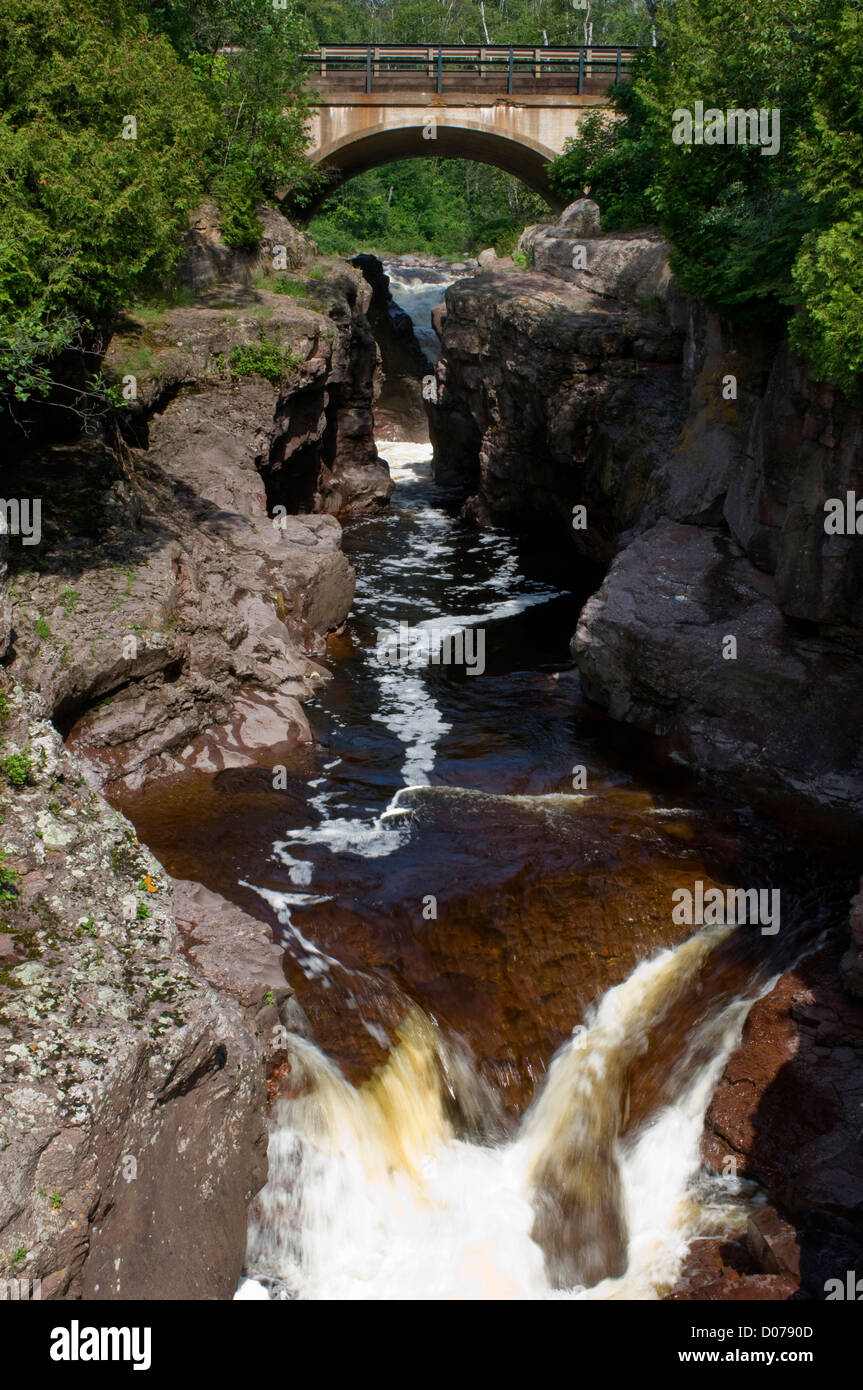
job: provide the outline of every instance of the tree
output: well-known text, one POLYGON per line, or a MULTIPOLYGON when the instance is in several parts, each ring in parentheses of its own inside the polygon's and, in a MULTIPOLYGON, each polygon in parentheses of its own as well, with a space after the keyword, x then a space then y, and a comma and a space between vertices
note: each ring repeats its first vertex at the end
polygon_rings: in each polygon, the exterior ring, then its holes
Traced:
POLYGON ((0 43, 6 56, 0 84, 0 178, 4 192, 0 209, 0 395, 21 401, 51 389, 50 356, 79 341, 95 320, 170 272, 178 256, 178 239, 206 178, 205 152, 214 134, 215 119, 191 74, 182 66, 167 41, 148 32, 145 22, 121 0, 5 0, 0 15, 0 43))
POLYGON ((577 196, 587 184, 598 201, 606 229, 657 222, 672 242, 672 265, 680 286, 732 319, 781 319, 797 306, 791 337, 824 370, 845 381, 860 369, 861 218, 861 39, 858 0, 762 0, 756 11, 741 0, 677 0, 659 7, 664 44, 642 55, 631 85, 624 84, 613 92, 614 114, 586 121, 582 135, 551 168, 552 185, 564 196, 577 196), (675 110, 693 111, 698 100, 707 108, 778 109, 782 123, 779 149, 767 158, 756 144, 677 144, 671 139, 675 110))
POLYGON ((845 5, 830 45, 821 62, 813 96, 814 128, 801 136, 797 149, 802 188, 817 210, 819 226, 806 235, 793 268, 793 281, 801 303, 790 327, 792 344, 811 358, 816 375, 837 381, 848 393, 858 386, 863 370, 863 190, 860 185, 863 168, 863 16, 858 6, 845 5))
POLYGON ((221 205, 223 234, 228 244, 239 247, 252 246, 259 240, 261 230, 256 205, 290 189, 296 202, 317 183, 305 153, 312 97, 304 90, 307 75, 301 63, 301 55, 316 42, 311 26, 291 1, 282 9, 258 0, 160 0, 150 6, 152 19, 170 38, 178 53, 189 65, 219 119, 209 156, 212 164, 212 187, 221 205))

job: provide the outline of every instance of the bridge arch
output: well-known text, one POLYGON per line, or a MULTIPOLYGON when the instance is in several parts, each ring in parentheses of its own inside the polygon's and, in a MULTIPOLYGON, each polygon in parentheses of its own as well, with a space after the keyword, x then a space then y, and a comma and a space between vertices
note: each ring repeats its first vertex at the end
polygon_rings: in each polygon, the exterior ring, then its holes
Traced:
POLYGON ((460 158, 491 165, 517 178, 546 201, 555 212, 564 206, 549 187, 547 175, 548 164, 558 152, 515 126, 510 130, 494 129, 477 113, 469 115, 447 111, 408 110, 403 112, 389 112, 386 119, 348 131, 337 133, 313 150, 311 158, 315 166, 328 175, 326 185, 305 210, 307 218, 342 184, 357 175, 385 164, 418 157, 460 158))
POLYGON ((330 177, 304 214, 309 217, 344 180, 383 164, 415 157, 463 158, 495 166, 525 183, 556 211, 563 206, 548 186, 548 163, 565 149, 567 139, 574 137, 587 110, 607 104, 609 85, 626 77, 636 57, 636 49, 593 47, 504 48, 491 46, 455 46, 341 45, 325 47, 305 56, 312 102, 309 159, 330 177))

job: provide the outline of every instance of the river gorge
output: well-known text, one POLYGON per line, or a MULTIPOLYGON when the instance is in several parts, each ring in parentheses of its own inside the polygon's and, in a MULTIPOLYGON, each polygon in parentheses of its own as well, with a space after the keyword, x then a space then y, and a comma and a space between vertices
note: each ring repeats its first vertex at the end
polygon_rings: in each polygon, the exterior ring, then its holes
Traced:
MULTIPOLYGON (((673 294, 661 245, 596 241, 590 289, 572 281, 565 245, 590 233, 591 208, 527 236, 532 269, 512 261, 478 270, 402 261, 323 271, 301 246, 295 297, 206 277, 216 235, 207 225, 189 251, 200 300, 157 327, 128 323, 108 353, 152 352, 142 409, 120 445, 41 446, 82 512, 72 534, 48 531, 54 563, 16 571, 13 722, 20 744, 47 750, 23 796, 40 835, 28 841, 12 807, 8 852, 22 883, 5 1042, 19 1070, 16 1133, 29 1181, 91 1183, 85 1239, 33 1207, 20 1182, 5 1221, 57 1296, 273 1299, 584 1299, 811 1298, 860 1251, 860 970, 847 922, 860 871, 860 753, 845 714, 861 675, 851 551, 816 557, 800 519, 784 531, 775 495, 806 490, 777 476, 770 429, 787 450, 790 406, 777 402, 787 364, 777 343, 742 344, 673 294), (53 1118, 20 1097, 45 1088, 54 1036, 16 1052, 46 951, 55 951, 76 1004, 62 1042, 84 1064, 63 1080, 53 1118), (274 322, 305 363, 290 393, 254 378, 227 383, 212 367, 236 335, 272 331, 274 322), (176 1255, 168 1289, 145 1211, 158 1186, 160 1222, 206 1195, 218 1226, 176 1255), (706 899, 719 886, 773 894, 776 919, 674 912, 682 891, 706 899), (475 661, 408 661, 385 641, 397 633, 472 635, 475 661), (129 1108, 140 1116, 95 1166, 57 1151, 68 1128, 124 1126, 129 1108), (747 386, 739 419, 709 407, 706 382, 729 353, 747 386), (114 918, 119 911, 153 966, 145 981, 130 978, 114 918), (118 1180, 124 1154, 160 1153, 159 1179, 118 1180), (87 517, 94 469, 114 474, 111 508, 87 517), (727 632, 741 644, 734 667, 719 654, 727 632), (745 537, 738 491, 756 499, 745 537), (592 521, 581 535, 571 522, 578 504, 592 521), (87 1028, 100 1035, 98 1055, 80 1045, 87 1028), (135 1066, 111 1076, 128 1046, 135 1066)), ((859 425, 821 398, 808 438, 859 469, 859 425)))

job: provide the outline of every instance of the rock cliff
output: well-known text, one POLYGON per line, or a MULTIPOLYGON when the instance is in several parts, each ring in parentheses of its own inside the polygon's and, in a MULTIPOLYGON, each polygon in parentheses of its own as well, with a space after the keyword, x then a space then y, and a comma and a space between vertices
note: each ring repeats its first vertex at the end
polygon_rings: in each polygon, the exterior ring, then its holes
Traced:
POLYGON ((0 534, 0 793, 3 823, 0 881, 0 1276, 42 1280, 43 1298, 228 1298, 243 1266, 248 1202, 266 1179, 266 1078, 284 1056, 280 1039, 301 1017, 270 929, 199 884, 172 881, 101 792, 117 800, 159 776, 278 761, 279 752, 311 738, 302 705, 324 677, 317 660, 327 633, 343 624, 353 597, 353 571, 341 552, 338 513, 384 508, 393 484, 375 452, 371 421, 380 357, 365 315, 372 294, 358 271, 312 257, 313 246, 273 213, 257 254, 237 259, 204 209, 190 236, 182 281, 196 288, 160 309, 130 309, 117 320, 102 372, 131 398, 117 434, 97 433, 18 450, 5 472, 4 492, 41 500, 41 543, 31 548, 0 534), (268 273, 277 247, 287 253, 292 278, 268 273))
MULTIPOLYGON (((498 264, 449 288, 439 325, 438 399, 429 408, 441 482, 463 489, 472 516, 532 533, 559 556, 575 589, 588 574, 599 586, 582 610, 572 646, 585 694, 618 719, 662 736, 676 758, 724 777, 747 796, 763 790, 838 813, 846 826, 863 817, 863 757, 856 714, 863 672, 863 552, 856 534, 828 535, 824 525, 827 499, 863 494, 863 415, 857 405, 812 379, 776 330, 733 327, 678 293, 669 274, 666 247, 656 233, 601 237, 596 206, 583 199, 554 225, 527 229, 513 265, 498 264)), ((704 1139, 705 1159, 727 1173, 727 1161, 763 1186, 771 1203, 741 1242, 703 1242, 694 1253, 674 1298, 824 1297, 824 1281, 859 1262, 863 1167, 860 1156, 860 1062, 863 1043, 863 912, 856 898, 849 927, 839 919, 819 950, 785 975, 755 1007, 710 1108, 704 1139)))
POLYGON ((465 489, 473 516, 531 531, 559 555, 573 577, 607 574, 583 613, 573 648, 589 695, 619 718, 673 738, 678 756, 721 773, 740 773, 863 814, 863 763, 847 716, 849 691, 863 675, 862 559, 858 536, 825 534, 825 501, 863 490, 863 416, 833 388, 814 383, 775 332, 734 329, 678 293, 668 270, 667 247, 656 233, 600 237, 596 205, 582 199, 553 227, 528 228, 519 246, 534 268, 495 266, 447 291, 437 400, 429 409, 440 481, 465 489), (799 725, 815 738, 795 741, 782 716, 805 693, 799 725))

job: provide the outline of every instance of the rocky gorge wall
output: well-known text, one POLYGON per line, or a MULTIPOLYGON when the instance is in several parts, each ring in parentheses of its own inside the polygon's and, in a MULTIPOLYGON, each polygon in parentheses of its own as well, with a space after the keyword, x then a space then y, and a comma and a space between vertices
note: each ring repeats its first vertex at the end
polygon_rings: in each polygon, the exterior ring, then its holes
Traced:
POLYGON ((117 434, 103 431, 18 452, 4 471, 5 495, 41 498, 41 541, 32 548, 0 535, 0 775, 3 823, 0 875, 0 1277, 42 1281, 42 1298, 230 1298, 243 1264, 248 1202, 266 1179, 266 1079, 282 1058, 283 1030, 303 1024, 270 929, 196 883, 172 881, 103 793, 117 800, 160 778, 271 762, 311 736, 302 705, 324 677, 315 658, 346 618, 353 596, 353 571, 341 551, 337 514, 382 508, 393 486, 374 446, 372 407, 380 379, 379 352, 365 315, 372 293, 357 270, 323 260, 278 214, 268 213, 258 255, 238 258, 226 249, 206 208, 189 234, 183 277, 194 292, 157 311, 128 310, 115 325, 102 370, 119 385, 134 380, 136 395, 117 434), (268 376, 242 367, 263 345, 284 367, 268 376), (266 274, 276 247, 287 253, 293 277, 286 284, 266 274))
MULTIPOLYGON (((614 717, 662 737, 667 752, 752 794, 764 792, 838 816, 846 828, 863 817, 863 751, 857 715, 863 670, 863 560, 858 536, 825 533, 825 501, 863 492, 863 413, 831 386, 814 382, 776 330, 732 327, 676 291, 663 238, 652 232, 602 236, 597 205, 582 199, 555 224, 527 229, 513 261, 498 262, 450 287, 437 321, 441 342, 436 401, 429 408, 438 480, 465 493, 467 515, 540 538, 575 588, 589 575, 598 588, 584 606, 571 645, 585 694, 614 717)), ((838 920, 827 940, 754 1007, 714 1099, 704 1133, 705 1161, 762 1183, 771 1203, 741 1243, 706 1242, 691 1259, 675 1298, 823 1297, 824 1279, 857 1259, 863 1209, 863 1165, 859 1100, 863 1034, 863 917, 857 897, 849 924, 838 920)))
POLYGON ((830 709, 845 713, 863 670, 863 561, 857 536, 825 534, 824 501, 863 489, 863 415, 832 387, 814 383, 775 331, 732 328, 677 292, 668 267, 667 247, 658 233, 601 236, 596 205, 582 199, 553 227, 528 228, 519 245, 534 267, 501 263, 447 290, 437 402, 429 407, 440 480, 469 491, 467 510, 478 518, 535 531, 575 573, 595 573, 603 582, 583 612, 573 646, 586 692, 616 717, 667 737, 677 755, 695 764, 793 791, 856 816, 863 810, 863 750, 845 718, 830 721, 830 709), (736 638, 738 657, 722 653, 725 635, 736 638))

